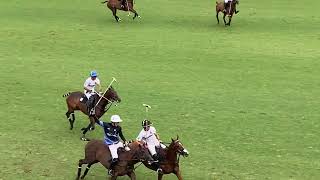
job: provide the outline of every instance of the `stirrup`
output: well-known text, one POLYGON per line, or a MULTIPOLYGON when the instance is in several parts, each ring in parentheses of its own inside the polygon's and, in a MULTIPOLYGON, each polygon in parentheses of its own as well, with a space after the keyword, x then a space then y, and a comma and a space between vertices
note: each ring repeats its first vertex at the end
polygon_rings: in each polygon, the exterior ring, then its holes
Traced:
POLYGON ((158 168, 157 171, 157 173, 163 173, 163 170, 160 168, 158 168))
POLYGON ((108 175, 113 176, 114 176, 113 171, 114 170, 110 169, 108 171, 108 175))
POLYGON ((96 109, 92 108, 89 113, 90 116, 95 115, 95 110, 96 109))

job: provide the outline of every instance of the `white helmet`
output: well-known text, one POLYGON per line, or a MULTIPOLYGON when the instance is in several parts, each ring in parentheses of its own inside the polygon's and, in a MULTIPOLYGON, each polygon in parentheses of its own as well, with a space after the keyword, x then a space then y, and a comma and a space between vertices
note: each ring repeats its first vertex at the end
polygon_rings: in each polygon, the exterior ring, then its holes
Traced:
POLYGON ((112 115, 111 118, 111 122, 116 122, 114 123, 118 122, 122 122, 122 121, 119 115, 112 115))

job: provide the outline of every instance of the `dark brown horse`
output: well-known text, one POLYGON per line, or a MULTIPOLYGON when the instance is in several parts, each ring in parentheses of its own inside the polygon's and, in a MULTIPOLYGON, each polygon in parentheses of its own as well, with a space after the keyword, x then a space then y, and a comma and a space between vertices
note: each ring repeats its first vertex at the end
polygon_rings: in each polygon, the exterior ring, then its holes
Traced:
POLYGON ((222 12, 224 14, 223 17, 223 18, 225 25, 229 25, 230 27, 231 20, 233 16, 234 12, 236 14, 239 12, 237 11, 236 10, 236 5, 240 3, 239 2, 238 0, 233 0, 229 2, 226 4, 226 8, 224 2, 220 2, 216 1, 216 16, 218 24, 219 24, 219 12, 222 12), (227 24, 225 18, 227 16, 228 16, 229 18, 229 20, 227 24))
MULTIPOLYGON (((88 115, 88 112, 86 104, 82 102, 80 102, 80 99, 84 97, 84 93, 78 91, 76 92, 68 93, 64 95, 63 96, 63 97, 67 97, 66 100, 68 110, 66 113, 66 115, 69 121, 70 125, 70 130, 72 130, 75 119, 74 111, 79 110, 83 112, 84 114, 88 115)), ((103 97, 101 97, 97 94, 92 95, 95 96, 95 100, 94 104, 96 104, 95 111, 95 115, 98 119, 103 116, 106 111, 110 108, 113 102, 121 102, 121 100, 117 93, 111 85, 106 92, 103 97), (106 109, 106 108, 109 103, 109 108, 106 109), (98 100, 101 99, 100 101, 98 100)), ((89 117, 90 121, 89 125, 86 128, 82 128, 83 133, 82 140, 89 140, 85 138, 85 135, 88 130, 93 130, 94 128, 95 121, 93 117, 89 117)))
POLYGON ((113 15, 118 23, 120 21, 122 20, 116 15, 117 10, 128 11, 130 11, 134 13, 134 15, 133 19, 135 19, 137 17, 141 18, 138 14, 133 8, 134 4, 134 0, 122 0, 125 2, 124 5, 122 5, 121 0, 107 0, 103 2, 100 2, 103 4, 107 2, 107 7, 112 11, 113 15))
MULTIPOLYGON (((167 174, 174 173, 177 177, 180 180, 182 180, 181 171, 180 173, 179 164, 179 159, 180 155, 187 157, 189 153, 183 146, 179 139, 179 137, 178 136, 176 140, 172 139, 172 141, 169 146, 165 149, 160 148, 158 149, 157 150, 159 154, 160 164, 161 170, 162 168, 162 173, 158 173, 158 180, 162 180, 163 174, 167 174)), ((155 171, 157 170, 157 168, 145 162, 143 162, 146 167, 155 171)))
MULTIPOLYGON (((147 164, 153 160, 146 146, 142 142, 138 141, 134 141, 127 144, 131 151, 125 151, 123 147, 118 149, 119 161, 114 168, 113 175, 110 179, 115 180, 119 176, 128 175, 132 180, 136 180, 136 176, 134 170, 134 165, 139 162, 144 162, 147 164)), ((85 148, 85 158, 79 160, 79 163, 77 176, 77 180, 80 178, 82 165, 87 164, 86 170, 81 177, 82 180, 86 176, 91 166, 99 161, 106 169, 109 169, 111 162, 111 156, 110 151, 106 144, 101 140, 93 140, 88 142, 85 148)))

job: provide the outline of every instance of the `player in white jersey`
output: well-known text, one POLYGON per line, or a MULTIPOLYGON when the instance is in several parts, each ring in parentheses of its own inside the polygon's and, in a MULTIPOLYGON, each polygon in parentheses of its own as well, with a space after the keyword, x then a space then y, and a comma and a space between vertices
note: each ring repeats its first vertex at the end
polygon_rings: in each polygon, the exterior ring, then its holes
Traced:
POLYGON ((158 134, 157 135, 155 127, 151 126, 153 124, 148 120, 143 120, 142 122, 142 126, 143 128, 139 134, 136 140, 143 141, 147 144, 148 149, 154 160, 157 160, 153 164, 157 170, 158 173, 161 173, 162 171, 161 167, 160 169, 159 158, 156 151, 156 147, 162 147, 160 141, 158 134))
POLYGON ((90 77, 86 79, 85 83, 84 84, 84 93, 88 99, 86 104, 87 106, 89 115, 93 115, 94 113, 94 104, 93 104, 95 100, 93 95, 94 95, 96 91, 99 91, 100 87, 100 81, 97 77, 98 75, 96 71, 91 71, 90 73, 90 77))

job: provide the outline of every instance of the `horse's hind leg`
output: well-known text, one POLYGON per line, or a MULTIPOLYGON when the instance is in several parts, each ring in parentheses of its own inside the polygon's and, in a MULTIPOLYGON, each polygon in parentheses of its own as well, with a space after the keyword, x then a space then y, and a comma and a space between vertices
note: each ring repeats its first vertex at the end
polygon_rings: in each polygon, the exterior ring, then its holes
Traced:
POLYGON ((86 160, 84 159, 80 159, 79 162, 78 167, 78 171, 76 180, 79 180, 81 173, 81 169, 83 164, 87 164, 86 160))
POLYGON ((81 179, 85 179, 84 178, 87 174, 90 169, 91 165, 92 165, 97 162, 92 162, 94 163, 90 163, 88 164, 84 173, 81 177, 81 179))
POLYGON ((75 120, 75 115, 73 111, 71 114, 71 117, 69 117, 70 129, 71 131, 73 128, 73 127, 75 120))
POLYGON ((66 112, 66 116, 70 124, 70 130, 74 129, 73 128, 73 126, 75 119, 74 111, 69 110, 66 112))

